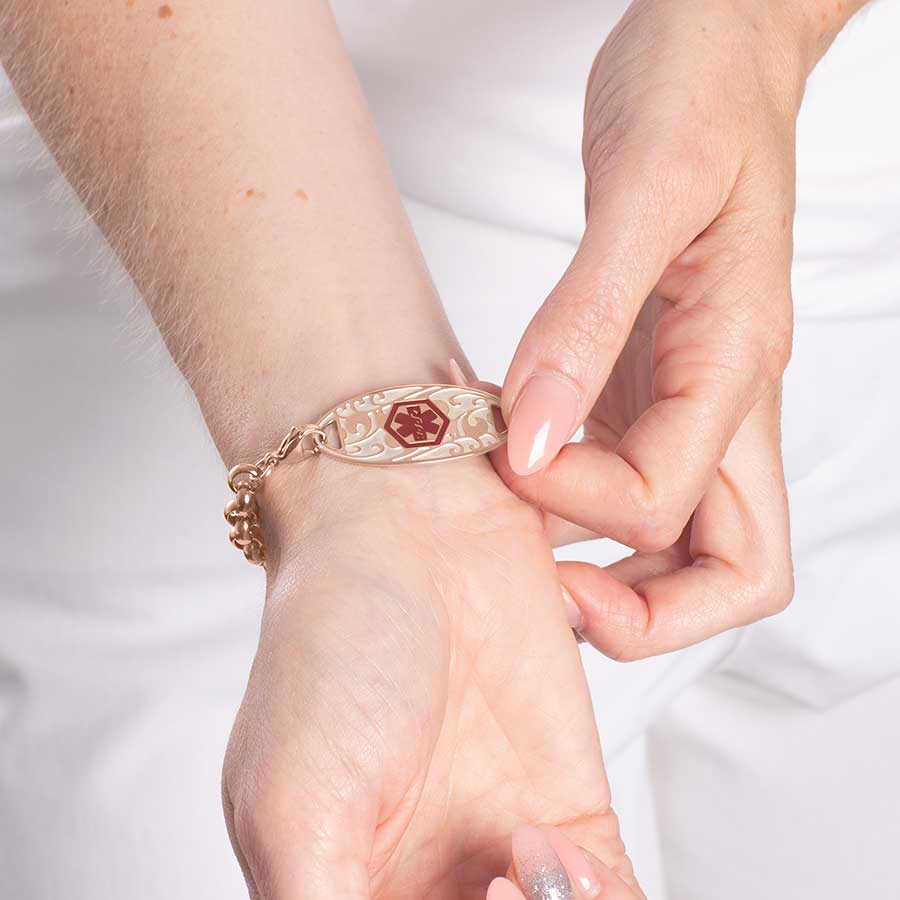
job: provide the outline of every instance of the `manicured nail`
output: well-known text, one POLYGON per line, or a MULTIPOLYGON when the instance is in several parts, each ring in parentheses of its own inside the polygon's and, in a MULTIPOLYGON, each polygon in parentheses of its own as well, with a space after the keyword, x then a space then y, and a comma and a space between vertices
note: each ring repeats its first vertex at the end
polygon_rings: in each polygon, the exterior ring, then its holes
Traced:
POLYGON ((561 592, 569 626, 576 632, 580 630, 583 625, 583 615, 579 607, 570 593, 565 586, 561 586, 561 592))
POLYGON ((527 900, 572 900, 573 896, 572 884, 559 857, 542 831, 532 826, 522 825, 514 831, 512 840, 514 864, 517 877, 527 900))
POLYGON ((594 900, 602 891, 604 871, 594 856, 573 842, 558 829, 543 825, 541 829, 563 864, 571 880, 578 888, 585 900, 594 900))
POLYGON ((452 383, 457 386, 464 387, 468 384, 467 380, 461 368, 455 359, 451 357, 448 366, 452 383))
POLYGON ((519 475, 529 475, 539 470, 551 460, 571 436, 575 428, 579 402, 576 391, 561 378, 550 374, 533 375, 525 384, 513 408, 508 437, 508 457, 511 468, 519 475))

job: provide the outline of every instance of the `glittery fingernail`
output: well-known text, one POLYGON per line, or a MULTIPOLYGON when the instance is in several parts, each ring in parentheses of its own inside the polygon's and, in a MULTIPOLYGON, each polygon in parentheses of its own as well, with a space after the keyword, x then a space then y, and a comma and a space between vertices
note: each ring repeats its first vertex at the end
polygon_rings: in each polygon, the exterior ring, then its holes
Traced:
POLYGON ((571 881, 578 889, 584 900, 594 900, 601 892, 606 870, 595 856, 584 848, 577 845, 558 829, 551 826, 541 826, 541 830, 565 867, 571 881))
POLYGON ((517 828, 513 835, 513 857, 517 877, 527 900, 572 900, 573 894, 572 885, 560 859, 542 832, 533 826, 523 825, 517 828))

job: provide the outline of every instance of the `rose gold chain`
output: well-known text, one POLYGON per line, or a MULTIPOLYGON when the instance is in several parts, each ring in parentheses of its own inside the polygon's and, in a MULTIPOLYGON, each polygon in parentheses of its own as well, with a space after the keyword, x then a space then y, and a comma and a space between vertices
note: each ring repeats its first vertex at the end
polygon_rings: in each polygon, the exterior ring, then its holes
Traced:
POLYGON ((257 494, 266 478, 287 456, 299 448, 303 457, 307 458, 317 453, 325 439, 325 433, 318 425, 309 424, 302 427, 293 427, 285 436, 276 450, 268 452, 252 464, 245 463, 234 466, 228 473, 228 485, 235 495, 225 508, 225 519, 232 526, 229 537, 233 545, 242 551, 246 559, 252 563, 264 566, 266 559, 264 540, 260 524, 257 494), (310 445, 303 443, 311 438, 310 445))

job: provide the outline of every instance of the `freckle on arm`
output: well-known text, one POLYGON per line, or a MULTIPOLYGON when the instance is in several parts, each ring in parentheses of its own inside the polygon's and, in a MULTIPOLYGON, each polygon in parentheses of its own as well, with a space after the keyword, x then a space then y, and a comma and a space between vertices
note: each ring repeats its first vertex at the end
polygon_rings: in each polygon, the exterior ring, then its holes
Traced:
POLYGON ((164 19, 171 17, 173 14, 173 10, 171 6, 167 4, 164 4, 159 7, 158 12, 159 18, 164 19))

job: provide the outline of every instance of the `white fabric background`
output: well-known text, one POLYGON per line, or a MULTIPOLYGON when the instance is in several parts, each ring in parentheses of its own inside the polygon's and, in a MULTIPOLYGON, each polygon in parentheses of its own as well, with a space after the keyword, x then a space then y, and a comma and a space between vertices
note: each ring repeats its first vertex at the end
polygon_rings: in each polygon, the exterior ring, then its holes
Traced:
MULTIPOLYGON (((222 470, 189 392, 125 289, 90 271, 103 243, 90 228, 74 236, 61 227, 77 208, 53 169, 27 166, 34 135, 10 96, 0 115, 0 465, 6 514, 0 524, 0 898, 241 899, 245 892, 221 822, 218 794, 220 760, 254 647, 263 581, 222 540, 222 470)), ((853 22, 812 78, 800 125, 795 281, 797 321, 795 354, 785 382, 785 456, 793 514, 797 598, 786 614, 681 653, 625 667, 584 652, 625 836, 650 900, 900 897, 893 856, 900 833, 900 618, 894 576, 900 557, 899 421, 895 396, 900 383, 900 59, 900 7, 881 1, 853 22)), ((523 1, 424 3, 344 0, 335 4, 438 286, 466 350, 483 377, 500 379, 522 329, 569 259, 582 228, 581 100, 590 60, 622 9, 615 3, 523 1)), ((601 560, 614 551, 598 543, 569 554, 601 560)))

